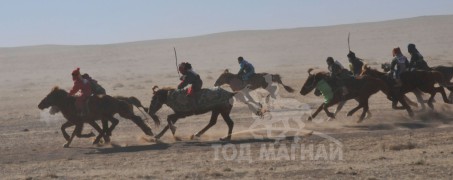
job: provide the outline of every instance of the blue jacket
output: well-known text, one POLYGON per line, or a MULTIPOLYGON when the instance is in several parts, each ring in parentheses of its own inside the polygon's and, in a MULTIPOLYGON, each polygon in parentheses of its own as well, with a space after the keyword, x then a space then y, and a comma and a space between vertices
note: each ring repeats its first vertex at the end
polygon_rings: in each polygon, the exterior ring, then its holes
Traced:
POLYGON ((253 65, 248 62, 245 60, 244 60, 240 62, 240 69, 238 73, 238 74, 242 74, 242 73, 246 74, 251 73, 255 73, 255 71, 253 65))

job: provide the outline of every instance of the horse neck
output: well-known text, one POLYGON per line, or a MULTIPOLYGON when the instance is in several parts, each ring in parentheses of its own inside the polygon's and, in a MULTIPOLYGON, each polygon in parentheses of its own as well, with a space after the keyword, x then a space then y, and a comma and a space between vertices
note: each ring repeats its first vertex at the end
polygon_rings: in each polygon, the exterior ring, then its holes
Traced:
POLYGON ((232 80, 236 78, 237 79, 239 79, 239 76, 236 74, 228 73, 223 74, 225 75, 225 79, 226 79, 225 83, 228 84, 230 84, 232 80))
POLYGON ((375 73, 375 76, 381 79, 387 79, 387 74, 383 72, 381 72, 377 70, 373 70, 375 69, 371 70, 374 75, 375 73))
POLYGON ((76 116, 75 97, 69 96, 65 97, 61 97, 55 105, 56 106, 59 108, 64 117, 68 119, 76 116))

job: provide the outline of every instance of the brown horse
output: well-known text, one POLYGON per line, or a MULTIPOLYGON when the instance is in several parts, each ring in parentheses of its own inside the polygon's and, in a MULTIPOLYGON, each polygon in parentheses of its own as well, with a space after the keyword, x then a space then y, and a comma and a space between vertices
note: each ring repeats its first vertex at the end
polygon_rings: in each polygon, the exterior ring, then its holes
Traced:
MULTIPOLYGON (((443 66, 435 66, 431 68, 432 70, 440 72, 443 76, 444 84, 448 84, 453 78, 453 67, 443 66)), ((381 66, 381 67, 384 71, 385 72, 389 72, 391 69, 391 65, 388 63, 383 63, 381 66)), ((449 86, 451 87, 446 87, 450 92, 449 99, 452 104, 453 102, 453 87, 449 86)), ((422 109, 424 109, 424 103, 423 99, 421 99, 420 95, 416 94, 417 98, 421 104, 422 105, 422 109)), ((414 93, 418 92, 419 91, 415 91, 414 93)))
MULTIPOLYGON (((191 97, 184 97, 186 96, 184 92, 179 93, 179 90, 176 90, 172 88, 165 88, 159 90, 157 86, 153 86, 153 96, 149 108, 149 114, 153 119, 153 120, 158 122, 160 120, 156 114, 157 111, 165 104, 171 108, 175 113, 167 116, 167 120, 168 124, 164 128, 155 138, 159 138, 170 128, 172 132, 173 136, 175 136, 176 127, 173 125, 178 119, 183 118, 189 116, 203 114, 212 111, 211 118, 208 125, 198 132, 191 136, 191 139, 195 137, 199 137, 207 131, 211 127, 216 124, 219 114, 221 115, 228 126, 228 134, 225 138, 221 138, 221 140, 230 140, 234 124, 232 120, 229 115, 231 111, 233 106, 231 100, 235 93, 231 93, 220 88, 219 87, 215 94, 219 95, 211 98, 206 98, 204 102, 198 104, 212 104, 208 107, 187 108, 187 105, 182 105, 181 100, 187 100, 187 98, 193 98, 191 97), (217 100, 219 102, 212 103, 217 100), (181 96, 174 96, 178 94, 181 96)), ((200 93, 208 89, 202 89, 200 93)))
MULTIPOLYGON (((348 112, 347 116, 350 116, 357 111, 363 107, 363 111, 358 121, 359 123, 364 119, 366 114, 369 110, 369 105, 368 100, 371 96, 379 91, 381 91, 389 97, 389 90, 387 85, 381 80, 376 78, 368 77, 360 77, 356 79, 356 83, 353 85, 347 84, 348 91, 349 93, 345 96, 343 98, 340 91, 335 91, 331 100, 326 103, 323 103, 309 118, 310 121, 313 118, 323 109, 330 118, 335 118, 335 115, 328 110, 328 106, 329 107, 342 101, 345 101, 351 99, 356 99, 359 103, 359 105, 348 112)), ((318 83, 323 80, 328 82, 330 77, 328 72, 319 72, 314 74, 310 74, 313 69, 310 68, 308 71, 309 76, 301 89, 300 94, 305 96, 317 87, 318 83)))
POLYGON ((69 96, 65 90, 54 87, 50 93, 39 103, 38 108, 42 110, 56 105, 63 115, 68 121, 61 126, 62 133, 67 142, 63 147, 69 147, 70 144, 75 136, 84 137, 81 133, 83 127, 83 123, 87 123, 97 130, 99 134, 96 138, 93 144, 99 143, 101 136, 109 143, 109 136, 114 128, 118 124, 119 120, 113 117, 114 114, 118 114, 123 117, 131 120, 141 128, 145 134, 152 136, 154 135, 148 125, 138 116, 134 115, 133 111, 129 110, 129 105, 125 102, 119 100, 107 95, 91 96, 86 104, 88 107, 89 111, 86 116, 82 118, 78 116, 74 102, 75 102, 75 97, 69 96), (109 121, 112 123, 111 127, 106 130, 102 130, 95 122, 96 120, 109 121), (71 136, 66 133, 65 129, 75 125, 76 127, 71 136))
MULTIPOLYGON (((113 96, 114 98, 125 102, 128 103, 129 106, 128 106, 131 111, 133 111, 133 107, 135 106, 145 117, 144 121, 145 120, 147 119, 146 117, 147 115, 139 108, 141 108, 146 112, 148 112, 148 108, 144 107, 140 101, 136 97, 132 96, 128 97, 122 96, 113 96)), ((111 136, 111 132, 107 130, 109 129, 107 120, 101 120, 102 122, 102 127, 104 131, 107 131, 107 135, 110 136, 111 136)), ((82 138, 89 138, 95 136, 93 132, 86 134, 76 134, 77 137, 82 138)), ((49 113, 53 115, 60 112, 60 109, 56 106, 51 106, 49 113)))
MULTIPOLYGON (((228 84, 233 91, 236 92, 246 89, 255 90, 259 88, 262 88, 269 92, 270 96, 275 99, 276 97, 276 87, 270 85, 273 83, 277 83, 283 86, 286 91, 291 93, 295 91, 291 86, 284 85, 281 79, 281 76, 277 74, 261 73, 254 74, 249 80, 248 84, 244 83, 241 76, 237 74, 230 73, 227 68, 218 78, 213 86, 220 86, 226 84, 228 84)), ((249 100, 253 101, 253 98, 246 91, 244 94, 249 100)))
MULTIPOLYGON (((400 79, 402 83, 401 87, 393 94, 394 98, 394 106, 396 103, 395 101, 404 98, 405 94, 413 91, 417 89, 421 90, 423 92, 427 93, 431 95, 427 103, 432 110, 434 108, 433 104, 434 98, 437 93, 441 93, 444 103, 450 103, 447 97, 444 89, 442 86, 438 87, 433 86, 437 83, 441 84, 445 82, 444 77, 441 72, 435 71, 424 71, 418 70, 416 71, 408 71, 404 72, 400 75, 400 79)), ((380 72, 365 65, 362 71, 362 75, 367 75, 382 79, 387 79, 387 84, 391 83, 386 73, 380 72)))

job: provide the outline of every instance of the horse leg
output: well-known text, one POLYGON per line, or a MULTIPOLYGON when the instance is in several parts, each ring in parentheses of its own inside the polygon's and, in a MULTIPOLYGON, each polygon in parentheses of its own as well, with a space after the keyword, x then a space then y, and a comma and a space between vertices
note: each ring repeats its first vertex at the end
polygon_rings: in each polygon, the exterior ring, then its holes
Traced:
POLYGON ((231 110, 232 109, 227 110, 229 111, 223 112, 221 114, 224 120, 228 126, 228 135, 224 138, 219 139, 222 141, 229 141, 231 140, 231 136, 234 124, 234 123, 231 118, 229 114, 230 114, 231 110))
POLYGON ((422 111, 426 109, 425 102, 422 96, 422 92, 418 89, 415 89, 413 92, 416 97, 418 102, 420 103, 421 107, 421 109, 422 111))
MULTIPOLYGON (((140 116, 136 116, 132 111, 129 111, 125 112, 121 112, 119 113, 121 117, 128 119, 129 119, 133 122, 138 126, 141 128, 141 129, 146 135, 153 136, 153 133, 151 129, 143 120, 140 116)), ((117 123, 116 123, 114 127, 113 123, 114 123, 112 120, 112 125, 110 129, 113 130, 117 123)))
MULTIPOLYGON (((405 108, 408 113, 410 117, 413 117, 414 115, 412 110, 411 107, 410 107, 402 96, 401 96, 397 99, 399 99, 398 101, 402 104, 403 108, 405 108)), ((396 102, 397 104, 397 101, 396 102)))
POLYGON ((347 116, 351 116, 357 111, 364 106, 363 105, 360 101, 360 103, 358 105, 347 113, 347 116))
POLYGON ((70 140, 70 136, 68 134, 65 130, 66 129, 69 127, 76 125, 72 123, 73 122, 68 121, 66 122, 61 126, 61 130, 64 137, 66 141, 69 141, 70 140))
POLYGON ((329 118, 335 119, 335 114, 330 112, 328 109, 328 107, 332 106, 333 104, 331 100, 330 102, 324 105, 323 108, 323 109, 329 118))
POLYGON ((92 132, 91 132, 87 134, 82 134, 82 130, 84 125, 82 122, 79 126, 81 126, 80 130, 81 128, 81 130, 76 132, 76 137, 81 138, 88 138, 93 137, 96 135, 92 132))
POLYGON ((245 93, 241 92, 234 96, 238 101, 242 102, 248 106, 249 110, 250 110, 254 113, 259 116, 262 116, 261 112, 262 106, 259 104, 252 104, 252 102, 249 102, 246 100, 245 93), (239 94, 243 94, 242 96, 239 94))
POLYGON ((446 94, 444 87, 438 87, 437 86, 436 91, 441 93, 442 97, 444 102, 447 103, 451 104, 446 94))
POLYGON ((450 103, 453 103, 453 91, 450 91, 449 98, 450 103))
POLYGON ((171 128, 172 125, 174 129, 172 131, 173 135, 175 134, 176 128, 177 127, 173 126, 179 118, 176 114, 172 114, 167 116, 167 124, 161 132, 154 137, 157 139, 158 139, 165 134, 166 131, 171 128))
POLYGON ((322 103, 315 112, 308 117, 307 120, 310 121, 316 117, 318 113, 322 110, 325 104, 326 103, 322 103))
POLYGON ((434 105, 433 105, 435 94, 436 96, 436 91, 431 91, 430 94, 430 98, 428 99, 428 103, 427 103, 430 108, 433 109, 434 109, 434 105))
POLYGON ((342 109, 346 102, 347 101, 340 101, 337 106, 336 110, 334 112, 335 117, 341 109, 342 109))
MULTIPOLYGON (((111 132, 108 126, 108 120, 104 119, 101 119, 103 131, 104 130, 108 136, 111 136, 111 132)), ((112 125, 113 127, 113 122, 112 125)))
POLYGON ((93 144, 99 144, 101 138, 104 137, 105 140, 106 138, 106 142, 110 142, 110 140, 109 136, 107 136, 105 131, 94 121, 88 121, 87 123, 91 125, 96 131, 98 131, 99 134, 98 135, 93 142, 93 144))
POLYGON ((208 124, 209 125, 207 125, 200 131, 191 136, 191 139, 194 139, 195 137, 199 137, 203 134, 210 128, 216 124, 218 116, 220 113, 214 110, 213 112, 212 110, 211 118, 208 124))
POLYGON ((266 89, 269 93, 269 94, 272 98, 276 99, 277 93, 276 95, 277 87, 277 86, 268 85, 266 88, 266 89))
POLYGON ((358 121, 356 122, 358 123, 362 122, 365 117, 366 113, 369 111, 369 107, 368 98, 370 97, 366 98, 364 101, 360 102, 362 103, 363 111, 358 121))
POLYGON ((106 137, 110 137, 112 134, 112 132, 119 122, 120 121, 112 116, 109 117, 105 117, 101 119, 101 120, 103 127, 103 132, 105 133, 104 140, 107 144, 108 143, 110 142, 110 138, 106 138, 106 137), (111 125, 109 129, 108 125, 108 121, 110 121, 112 125, 111 125))
POLYGON ((64 148, 68 148, 71 143, 73 139, 76 135, 77 133, 82 131, 83 127, 83 126, 79 125, 84 123, 78 123, 80 124, 75 124, 76 127, 75 128, 71 135, 67 141, 64 145, 64 148))

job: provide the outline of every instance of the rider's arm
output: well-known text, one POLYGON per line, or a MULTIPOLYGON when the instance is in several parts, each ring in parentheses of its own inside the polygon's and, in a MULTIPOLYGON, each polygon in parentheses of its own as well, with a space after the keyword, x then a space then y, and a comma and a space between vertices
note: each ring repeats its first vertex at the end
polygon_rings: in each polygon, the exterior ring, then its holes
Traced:
POLYGON ((181 81, 182 80, 180 84, 178 85, 177 89, 182 89, 189 84, 189 79, 187 75, 185 75, 181 77, 181 81))
POLYGON ((81 90, 82 87, 80 83, 77 82, 79 81, 74 81, 74 83, 73 88, 69 91, 69 95, 71 96, 76 94, 79 90, 81 90))

